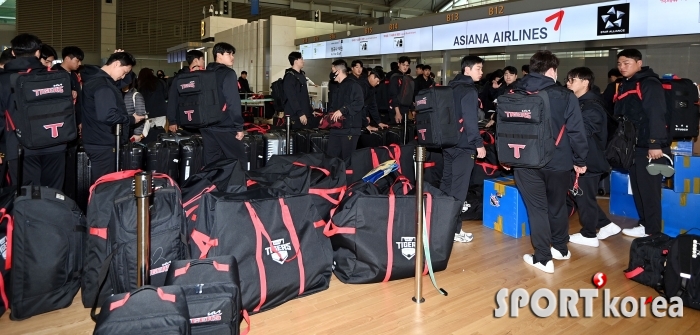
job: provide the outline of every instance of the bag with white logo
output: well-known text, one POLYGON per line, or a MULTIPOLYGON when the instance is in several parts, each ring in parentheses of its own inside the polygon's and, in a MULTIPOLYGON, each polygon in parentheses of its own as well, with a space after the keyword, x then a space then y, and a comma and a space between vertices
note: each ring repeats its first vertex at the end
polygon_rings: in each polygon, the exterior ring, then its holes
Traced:
POLYGON ((205 194, 198 209, 196 225, 190 236, 191 257, 200 259, 223 255, 232 255, 238 260, 243 308, 253 314, 273 308, 293 299, 325 290, 329 287, 332 263, 330 241, 317 232, 324 224, 317 212, 311 195, 291 195, 279 190, 263 188, 236 194, 214 192, 205 194))
MULTIPOLYGON (((136 252, 137 247, 136 224, 137 207, 133 189, 134 175, 141 170, 127 170, 106 175, 97 180, 90 188, 90 198, 87 211, 88 229, 82 286, 82 301, 84 306, 95 308, 103 303, 105 298, 113 294, 128 292, 136 287, 136 252)), ((184 232, 185 218, 180 191, 176 183, 166 175, 153 173, 153 189, 150 210, 150 285, 163 286, 171 261, 186 259, 186 245, 184 232)))
POLYGON ((14 203, 12 213, 14 223, 8 241, 8 256, 11 260, 11 310, 10 319, 21 320, 40 314, 70 306, 80 287, 82 264, 85 218, 75 202, 59 191, 46 187, 24 186, 14 203))
POLYGON ((459 140, 461 135, 462 119, 456 115, 452 86, 440 86, 421 90, 415 98, 417 138, 419 145, 436 148, 447 148, 455 146, 459 140))
POLYGON ((177 106, 178 125, 184 127, 191 127, 198 128, 210 126, 219 122, 224 118, 225 102, 221 98, 215 71, 203 70, 177 75, 175 83, 178 93, 177 106))
MULTIPOLYGON (((415 211, 416 199, 415 194, 403 196, 391 192, 387 195, 379 193, 375 185, 368 183, 359 183, 348 188, 348 195, 342 200, 338 209, 324 231, 331 239, 333 247, 334 273, 341 282, 354 284, 383 282, 411 277, 414 275, 414 257, 416 253, 416 224, 415 211)), ((426 183, 424 188, 425 192, 426 206, 425 210, 427 231, 429 238, 433 271, 441 271, 446 268, 451 253, 456 225, 460 223, 458 217, 462 203, 426 183)), ((426 264, 424 274, 429 273, 426 264)))
POLYGON ((93 334, 98 335, 125 334, 178 334, 187 335, 191 334, 187 301, 182 289, 177 286, 171 286, 159 288, 152 286, 145 286, 128 293, 117 294, 109 297, 102 306, 93 334))
POLYGON ((14 92, 14 103, 6 112, 8 129, 15 131, 20 144, 29 149, 41 149, 67 143, 77 138, 77 131, 70 76, 67 72, 59 71, 31 70, 25 72, 14 74, 10 78, 14 92))
POLYGON ((241 308, 241 299, 240 282, 238 272, 238 264, 233 256, 221 256, 206 259, 175 261, 171 264, 165 284, 179 286, 184 290, 189 311, 192 334, 222 334, 238 335, 240 324, 243 318, 247 319, 247 313, 241 308))
POLYGON ((498 96, 496 132, 496 142, 499 162, 512 167, 529 168, 541 168, 547 165, 552 158, 554 151, 564 132, 564 125, 559 132, 555 141, 551 123, 551 113, 549 93, 545 91, 531 92, 516 91, 498 96))
POLYGON ((680 297, 683 301, 683 305, 689 307, 696 309, 700 309, 700 235, 682 234, 677 237, 671 245, 666 260, 666 264, 663 276, 663 291, 664 295, 668 300, 672 297, 680 297))
POLYGON ((10 281, 10 272, 11 260, 7 255, 11 255, 9 251, 10 244, 9 235, 13 229, 13 219, 10 214, 15 196, 16 192, 14 188, 5 188, 0 191, 0 318, 10 307, 9 298, 11 298, 9 285, 10 281))

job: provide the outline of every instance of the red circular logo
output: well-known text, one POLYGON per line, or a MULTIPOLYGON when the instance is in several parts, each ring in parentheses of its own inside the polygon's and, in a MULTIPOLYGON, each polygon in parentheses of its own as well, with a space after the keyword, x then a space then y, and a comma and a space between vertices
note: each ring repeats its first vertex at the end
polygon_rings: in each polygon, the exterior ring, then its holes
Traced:
POLYGON ((607 276, 603 273, 601 272, 597 272, 592 278, 592 282, 595 287, 599 289, 603 287, 607 282, 607 276))

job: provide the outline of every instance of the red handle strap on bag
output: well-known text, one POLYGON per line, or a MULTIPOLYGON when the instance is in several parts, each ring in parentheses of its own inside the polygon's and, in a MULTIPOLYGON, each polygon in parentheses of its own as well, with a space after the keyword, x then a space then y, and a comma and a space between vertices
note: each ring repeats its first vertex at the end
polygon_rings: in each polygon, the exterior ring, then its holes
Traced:
MULTIPOLYGON (((89 196, 88 203, 90 202, 95 188, 99 185, 104 183, 123 180, 124 179, 132 178, 138 173, 143 171, 138 169, 136 170, 127 170, 111 173, 101 177, 90 187, 89 192, 89 196)), ((153 173, 151 178, 167 179, 171 186, 179 187, 171 177, 166 174, 160 173, 153 173)))
POLYGON ((391 277, 393 265, 393 227, 394 223, 395 201, 395 195, 392 189, 390 189, 388 198, 389 202, 388 216, 387 229, 387 268, 385 276, 382 282, 388 282, 391 277))
MULTIPOLYGON (((13 217, 7 213, 5 208, 0 209, 0 223, 5 220, 9 222, 6 230, 7 236, 6 241, 6 253, 5 266, 5 270, 10 270, 12 266, 12 254, 13 246, 12 242, 13 240, 13 236, 14 224, 13 217)), ((6 304, 5 306, 10 306, 6 304)))

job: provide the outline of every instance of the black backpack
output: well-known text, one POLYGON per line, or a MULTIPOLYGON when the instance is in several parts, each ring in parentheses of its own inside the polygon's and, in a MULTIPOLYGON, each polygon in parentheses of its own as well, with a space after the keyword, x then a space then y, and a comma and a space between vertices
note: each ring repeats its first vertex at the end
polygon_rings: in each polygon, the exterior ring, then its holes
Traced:
POLYGON ((216 71, 205 70, 188 72, 177 76, 175 82, 178 94, 177 100, 178 104, 177 111, 178 125, 184 127, 189 127, 200 128, 215 124, 221 121, 224 117, 225 101, 221 101, 216 74, 216 71))
POLYGON ((11 252, 11 320, 25 319, 40 314, 70 306, 80 287, 85 225, 85 219, 76 203, 61 192, 47 187, 25 186, 15 201, 12 210, 14 225, 11 236, 11 252))
POLYGON ((628 170, 632 165, 634 161, 634 155, 637 138, 636 129, 633 122, 625 116, 618 116, 617 119, 618 126, 607 145, 605 151, 605 157, 611 167, 628 170))
POLYGON ((564 127, 559 131, 558 138, 554 138, 551 121, 551 112, 549 95, 554 92, 542 91, 531 93, 518 90, 498 97, 496 132, 496 142, 499 162, 512 167, 529 168, 541 168, 547 165, 552 158, 555 149, 564 132, 564 127))
POLYGON ((415 86, 415 82, 412 76, 399 73, 392 74, 392 78, 398 78, 399 91, 397 96, 398 102, 401 106, 412 106, 414 100, 415 86))
POLYGON ((417 137, 419 145, 437 148, 448 148, 457 145, 461 135, 460 129, 461 127, 460 117, 457 117, 452 88, 448 86, 440 86, 421 90, 417 95, 415 99, 415 105, 417 112, 416 119, 417 137))
POLYGON ((8 237, 8 233, 11 233, 13 226, 13 220, 10 214, 15 196, 16 192, 14 188, 5 188, 0 191, 0 318, 10 307, 9 299, 10 297, 9 292, 11 259, 8 257, 10 244, 11 242, 8 237))
POLYGON ((10 78, 15 102, 14 106, 9 108, 10 113, 6 113, 8 128, 15 131, 20 144, 29 149, 38 149, 50 147, 70 142, 77 138, 77 130, 71 85, 70 73, 62 71, 35 70, 29 69, 28 71, 14 74, 10 78))
POLYGON ((102 306, 93 334, 98 335, 125 334, 178 334, 187 335, 191 334, 187 301, 182 288, 178 286, 171 286, 159 288, 152 286, 145 286, 128 293, 117 294, 109 297, 102 306))
POLYGON ((186 297, 189 311, 192 334, 238 334, 242 315, 246 317, 248 313, 242 314, 240 283, 238 272, 238 265, 234 256, 221 256, 207 259, 195 260, 174 261, 171 265, 166 280, 166 285, 180 286, 183 290, 186 297))
MULTIPOLYGON (((88 229, 82 286, 82 299, 83 305, 94 309, 102 303, 106 297, 112 294, 128 292, 136 288, 136 199, 133 193, 133 177, 140 170, 127 170, 106 175, 96 181, 90 190, 90 199, 87 212, 88 229)), ((154 191, 151 197, 150 216, 150 251, 150 285, 163 286, 171 261, 186 259, 185 238, 184 233, 185 219, 180 190, 175 182, 167 175, 153 174, 153 185, 154 191)))
MULTIPOLYGON (((280 78, 278 80, 272 83, 271 88, 271 95, 274 100, 274 106, 276 112, 280 112, 284 110, 284 106, 287 100, 287 97, 284 91, 284 78, 280 78)), ((288 75, 292 75, 301 85, 298 78, 292 71, 288 70, 285 73, 284 77, 288 75)))
POLYGON ((660 80, 664 89, 667 108, 667 122, 671 138, 676 139, 696 137, 699 133, 700 111, 697 104, 698 100, 698 90, 692 80, 688 79, 683 79, 675 77, 671 79, 664 78, 660 80))
POLYGON ((626 279, 627 278, 658 290, 663 286, 663 276, 665 263, 671 246, 674 240, 667 235, 662 233, 658 233, 645 237, 637 238, 632 241, 630 249, 629 264, 628 268, 624 271, 626 279))
POLYGON ((666 265, 663 276, 663 286, 666 298, 679 297, 683 300, 683 305, 696 309, 700 309, 700 236, 687 234, 689 235, 680 235, 673 241, 666 259, 666 265))

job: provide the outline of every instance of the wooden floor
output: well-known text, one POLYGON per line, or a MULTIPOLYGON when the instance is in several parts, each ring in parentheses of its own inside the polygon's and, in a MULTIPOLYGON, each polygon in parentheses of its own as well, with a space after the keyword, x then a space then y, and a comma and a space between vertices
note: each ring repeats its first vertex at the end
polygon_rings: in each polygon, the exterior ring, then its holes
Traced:
MULTIPOLYGON (((555 261, 555 274, 546 274, 523 263, 522 255, 532 250, 529 238, 514 239, 484 227, 478 222, 464 222, 464 230, 475 234, 473 243, 455 245, 448 269, 437 274, 438 284, 450 293, 447 297, 440 296, 432 287, 428 278, 424 280, 425 303, 418 305, 410 301, 413 294, 413 279, 380 284, 360 285, 345 285, 333 278, 329 290, 307 297, 289 302, 273 310, 252 316, 251 334, 512 334, 559 334, 698 334, 700 327, 700 311, 685 308, 683 318, 603 318, 602 294, 594 301, 594 318, 559 318, 554 315, 548 318, 536 318, 528 308, 521 309, 519 318, 494 318, 495 296, 500 288, 525 288, 531 293, 540 288, 548 288, 555 291, 560 288, 592 288, 591 279, 594 273, 601 271, 607 274, 608 282, 605 288, 611 289, 612 296, 655 297, 655 290, 626 279, 621 271, 627 267, 630 238, 617 235, 602 242, 598 249, 569 244, 573 257, 567 261, 555 261)), ((89 318, 89 310, 82 308, 78 295, 71 307, 18 322, 10 321, 7 312, 0 320, 0 334, 90 334, 95 324, 89 318)), ((575 215, 571 221, 570 232, 579 232, 578 219, 575 215)), ((613 217, 621 225, 629 226, 634 223, 613 217)), ((607 200, 600 200, 602 207, 607 209, 607 200)), ((583 313, 582 301, 578 310, 583 313)), ((647 305, 647 315, 651 314, 647 305)))

